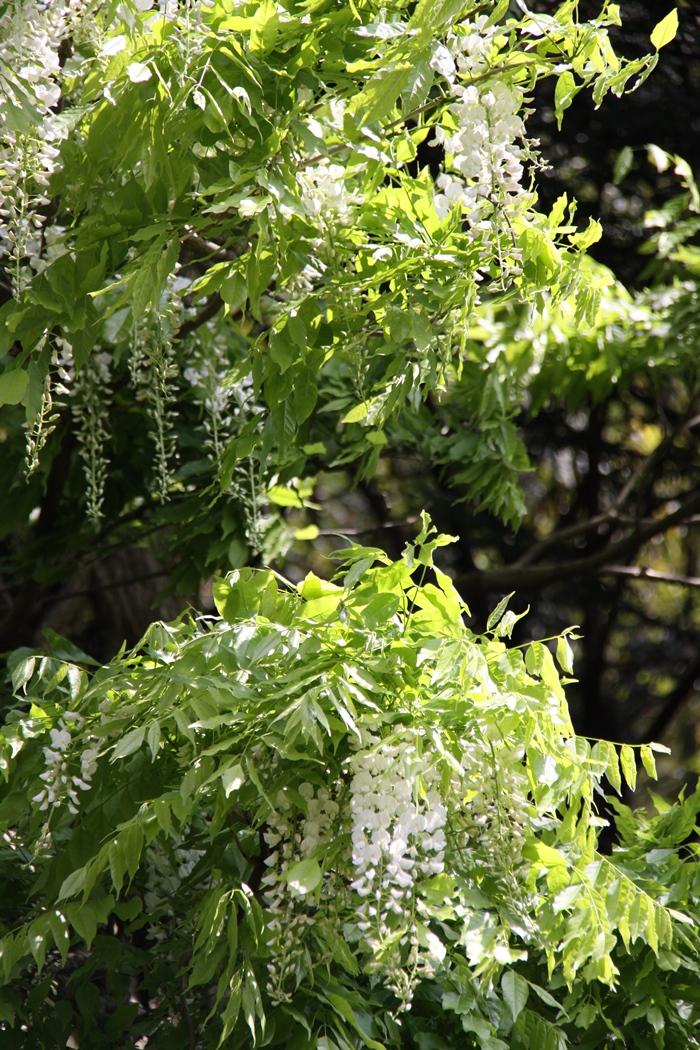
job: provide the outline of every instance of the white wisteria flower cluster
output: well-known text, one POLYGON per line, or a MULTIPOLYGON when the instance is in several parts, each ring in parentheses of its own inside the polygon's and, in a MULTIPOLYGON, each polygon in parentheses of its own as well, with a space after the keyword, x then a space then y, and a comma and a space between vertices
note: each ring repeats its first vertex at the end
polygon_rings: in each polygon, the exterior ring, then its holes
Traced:
POLYGON ((358 910, 358 927, 368 939, 381 940, 391 934, 391 916, 402 916, 407 910, 417 882, 443 872, 444 864, 446 807, 436 786, 436 774, 433 766, 419 752, 414 738, 393 743, 372 743, 354 756, 350 767, 352 772, 350 809, 352 822, 352 863, 356 877, 351 885, 361 900, 358 910))
POLYGON ((31 0, 20 5, 10 4, 0 19, 0 103, 5 113, 4 127, 0 131, 0 252, 13 259, 12 277, 15 294, 20 294, 27 282, 25 257, 35 271, 45 248, 43 228, 46 221, 39 210, 50 203, 46 194, 51 177, 58 167, 60 143, 67 135, 67 125, 57 113, 61 97, 61 66, 60 49, 64 40, 76 30, 89 5, 89 0, 31 0))
MULTIPOLYGON (((420 908, 417 892, 419 884, 445 871, 447 809, 438 787, 439 772, 435 763, 422 754, 414 733, 384 741, 366 732, 360 749, 348 760, 342 780, 323 789, 304 782, 298 789, 307 811, 301 815, 283 790, 278 793, 263 836, 268 849, 261 883, 275 941, 273 956, 268 965, 268 994, 277 1002, 287 1001, 293 990, 293 979, 304 955, 306 934, 312 931, 319 906, 330 907, 343 919, 344 935, 349 942, 362 942, 367 950, 380 953, 398 929, 405 929, 401 946, 387 958, 383 976, 405 1007, 410 1005, 414 981, 407 972, 403 956, 407 954, 413 976, 430 968, 419 945, 417 915, 420 908), (339 842, 347 842, 346 852, 322 878, 315 893, 296 892, 294 874, 298 867, 337 850, 339 842)), ((438 939, 428 933, 431 945, 438 939)))
POLYGON ((325 158, 314 164, 308 164, 297 175, 303 209, 307 216, 314 220, 334 221, 342 224, 350 220, 352 208, 360 199, 346 187, 346 168, 342 165, 334 163, 325 158))
POLYGON ((287 880, 292 867, 307 858, 331 837, 340 812, 340 807, 325 788, 316 788, 306 781, 299 788, 299 793, 306 803, 307 814, 300 819, 283 791, 278 792, 275 802, 277 809, 271 814, 263 838, 270 851, 265 859, 266 871, 261 880, 266 906, 272 916, 267 926, 275 938, 275 951, 268 965, 268 993, 274 1002, 291 1001, 290 983, 303 953, 303 934, 307 928, 313 926, 313 907, 306 896, 296 895, 287 880))
POLYGON ((436 45, 430 64, 446 81, 454 102, 447 108, 453 122, 453 127, 436 126, 433 143, 445 149, 447 170, 438 176, 435 206, 440 217, 444 217, 455 206, 462 207, 470 227, 486 236, 494 225, 499 226, 499 213, 516 212, 528 196, 522 182, 528 150, 521 114, 523 105, 522 93, 497 77, 487 77, 495 46, 496 28, 488 27, 486 16, 481 16, 463 27, 463 32, 449 36, 448 46, 436 45))
POLYGON ((79 807, 79 798, 78 791, 86 791, 90 789, 92 778, 97 768, 98 748, 92 745, 81 752, 80 759, 80 773, 71 773, 71 760, 72 728, 80 729, 84 720, 77 712, 66 711, 55 727, 50 730, 50 746, 43 748, 46 769, 39 775, 45 786, 32 799, 42 811, 47 811, 54 806, 67 800, 67 806, 70 813, 77 814, 79 807))

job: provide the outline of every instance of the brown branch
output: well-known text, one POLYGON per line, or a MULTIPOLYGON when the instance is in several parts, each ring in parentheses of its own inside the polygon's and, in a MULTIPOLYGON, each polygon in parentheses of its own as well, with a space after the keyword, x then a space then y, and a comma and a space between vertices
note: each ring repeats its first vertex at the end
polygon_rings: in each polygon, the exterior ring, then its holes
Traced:
POLYGON ((574 539, 587 534, 597 529, 603 525, 610 524, 614 518, 611 510, 582 522, 568 526, 550 534, 532 545, 520 559, 514 563, 514 567, 521 568, 530 565, 538 559, 541 553, 550 547, 566 541, 574 539))
POLYGON ((177 332, 175 337, 178 341, 184 338, 216 315, 223 306, 223 301, 218 293, 214 293, 209 299, 199 314, 184 323, 177 332))
POLYGON ((188 233, 181 242, 181 252, 180 261, 233 261, 239 258, 239 254, 232 249, 227 248, 213 240, 209 240, 194 233, 188 233))
POLYGON ((599 575, 608 575, 648 580, 655 582, 662 582, 684 586, 692 588, 700 586, 700 577, 681 575, 657 571, 646 567, 634 566, 606 565, 599 571, 599 575))
POLYGON ((621 511, 632 495, 647 479, 658 462, 663 460, 678 435, 685 430, 691 430, 700 423, 700 414, 690 419, 684 419, 663 439, 652 453, 644 459, 621 490, 612 506, 605 511, 585 521, 564 528, 552 533, 536 543, 514 564, 519 568, 533 564, 545 550, 560 543, 586 535, 604 525, 612 526, 623 521, 629 524, 629 519, 621 517, 621 511))
POLYGON ((342 525, 332 529, 331 528, 319 529, 318 536, 330 536, 345 537, 365 535, 384 530, 402 529, 410 526, 418 522, 418 516, 413 515, 400 522, 391 521, 361 528, 349 528, 342 525))
POLYGON ((683 524, 688 517, 700 510, 700 492, 696 492, 671 514, 634 529, 630 534, 585 557, 554 563, 523 567, 515 565, 501 567, 463 575, 459 580, 459 586, 464 590, 474 587, 484 587, 490 590, 528 589, 542 587, 554 582, 562 582, 600 573, 602 567, 632 555, 651 538, 679 524, 683 524))
POLYGON ((59 593, 52 599, 54 605, 78 597, 87 597, 93 594, 98 590, 101 592, 110 589, 114 589, 125 588, 134 584, 170 575, 171 570, 162 569, 131 577, 100 584, 97 586, 59 593))

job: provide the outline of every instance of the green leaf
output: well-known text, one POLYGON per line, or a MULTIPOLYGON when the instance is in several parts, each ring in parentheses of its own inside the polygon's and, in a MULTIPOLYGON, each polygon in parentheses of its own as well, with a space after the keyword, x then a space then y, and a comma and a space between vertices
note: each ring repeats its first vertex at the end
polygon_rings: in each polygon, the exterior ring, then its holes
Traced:
POLYGON ((511 598, 512 598, 515 592, 510 592, 501 599, 488 617, 486 628, 487 631, 492 631, 499 622, 505 611, 511 598))
POLYGON ((657 772, 654 757, 650 746, 645 744, 640 747, 640 757, 644 768, 648 776, 653 779, 657 779, 657 772))
POLYGON ((218 1044, 219 1047, 223 1045, 233 1031, 236 1025, 240 1011, 242 999, 242 975, 238 971, 232 978, 229 987, 229 997, 227 1001, 221 1017, 222 1029, 220 1038, 218 1044))
POLYGON ((274 576, 268 570, 258 570, 246 567, 232 571, 225 579, 215 578, 212 585, 212 593, 216 607, 220 615, 230 623, 257 615, 263 606, 274 608, 278 593, 274 576))
POLYGON ((628 745, 623 745, 620 750, 620 762, 623 774, 631 790, 634 791, 636 787, 637 773, 637 768, 634 750, 628 745))
POLYGON ((675 7, 656 25, 650 35, 651 42, 657 51, 661 49, 675 38, 679 27, 678 11, 675 7))
POLYGON ((28 383, 28 376, 27 372, 20 368, 15 368, 0 375, 0 405, 15 405, 21 402, 25 394, 28 383))
POLYGON ((62 959, 64 962, 67 957, 70 946, 70 936, 68 926, 65 915, 61 911, 51 910, 48 914, 49 924, 54 940, 62 959))
POLYGON ((309 572, 301 582, 297 584, 297 588, 301 596, 307 600, 314 600, 321 597, 328 596, 338 596, 343 589, 330 581, 324 580, 320 578, 313 572, 309 572))
POLYGON ((296 541, 311 541, 317 538, 319 534, 319 527, 313 524, 311 524, 295 530, 294 537, 296 541))
POLYGON ((274 485, 268 491, 267 495, 269 500, 277 506, 301 508, 304 506, 303 502, 296 491, 288 486, 278 485, 274 485))
POLYGON ((49 920, 47 915, 43 914, 31 923, 26 934, 27 944, 39 970, 43 968, 44 963, 48 946, 49 920))
POLYGON ((86 874, 86 869, 82 866, 65 878, 60 888, 57 900, 61 901, 78 894, 82 891, 85 884, 86 874))
POLYGON ((373 598, 364 609, 362 615, 366 624, 371 627, 377 627, 385 624, 393 616, 397 613, 401 605, 401 598, 396 593, 380 593, 373 598))
POLYGON ((89 948, 90 947, 96 934, 98 923, 95 909, 92 902, 88 901, 83 903, 71 903, 65 906, 65 914, 76 931, 89 948))
POLYGON ((350 424, 360 422, 366 418, 372 406, 372 401, 367 400, 360 403, 347 412, 341 419, 341 423, 350 424))
POLYGON ((562 635, 557 639, 556 650, 556 657, 559 664, 566 674, 573 674, 573 654, 566 637, 562 635))
POLYGON ((149 725, 146 734, 146 738, 151 754, 153 760, 155 760, 160 746, 161 738, 161 729, 160 724, 157 720, 153 720, 149 725))
POLYGON ((520 1013, 527 1003, 529 992, 528 982, 519 974, 512 970, 507 970, 503 975, 501 982, 501 988, 504 1000, 509 1008, 513 1022, 516 1022, 520 1013))
POLYGON ((583 252, 601 239, 603 233, 603 229, 601 224, 598 220, 591 218, 585 230, 573 235, 570 239, 572 246, 583 252))
POLYGON ((566 859, 563 853, 558 849, 541 842, 535 842, 527 844, 522 853, 528 858, 539 862, 548 868, 555 868, 561 866, 566 867, 566 859))
POLYGON ((598 741, 594 746, 591 753, 591 758, 595 761, 601 762, 604 766, 604 772, 612 787, 619 793, 622 786, 620 773, 618 753, 616 747, 611 743, 607 741, 598 741))
POLYGON ((569 70, 565 70, 558 78, 556 83, 554 101, 558 128, 561 129, 563 114, 566 109, 570 107, 577 92, 579 90, 572 74, 569 70))
POLYGON ((120 894, 126 869, 126 862, 122 845, 120 839, 116 839, 110 846, 108 852, 108 860, 111 878, 117 896, 120 894))
POLYGON ((112 754, 112 762, 128 756, 138 750, 142 745, 146 731, 144 726, 137 726, 131 730, 123 737, 117 743, 112 754))
POLYGON ((305 895, 313 891, 320 883, 322 879, 322 872, 317 862, 311 858, 307 858, 292 865, 285 873, 285 878, 291 891, 299 895, 305 895))
POLYGON ((615 159, 613 170, 613 181, 616 186, 622 182, 631 169, 634 157, 633 149, 629 146, 624 146, 618 153, 615 159))
POLYGON ((225 769, 221 773, 221 778, 225 796, 229 797, 233 792, 238 791, 245 781, 245 774, 241 764, 239 763, 225 769))
POLYGON ((124 860, 128 874, 132 878, 138 869, 144 841, 144 833, 142 824, 137 818, 120 834, 120 843, 122 847, 124 860))

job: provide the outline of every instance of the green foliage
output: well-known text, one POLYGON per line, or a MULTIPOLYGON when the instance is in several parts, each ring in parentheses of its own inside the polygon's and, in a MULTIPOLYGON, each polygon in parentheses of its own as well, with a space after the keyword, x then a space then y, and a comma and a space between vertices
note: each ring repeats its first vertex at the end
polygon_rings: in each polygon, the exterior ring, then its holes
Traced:
MULTIPOLYGON (((376 548, 346 547, 331 581, 310 572, 298 586, 260 565, 317 529, 292 515, 313 508, 317 476, 337 471, 370 480, 393 452, 410 452, 445 470, 456 495, 517 528, 525 510, 521 481, 530 464, 517 424, 559 402, 572 412, 602 400, 644 371, 677 384, 685 411, 697 391, 698 191, 687 163, 650 145, 650 161, 679 175, 685 192, 650 218, 651 289, 631 295, 586 256, 602 226, 575 227, 575 203, 562 196, 547 215, 537 206, 536 179, 541 162, 522 121, 537 83, 551 78, 558 126, 578 93, 623 95, 653 70, 657 54, 626 60, 615 54, 608 31, 620 22, 615 3, 585 22, 571 1, 544 15, 504 2, 351 0, 277 3, 19 0, 0 9, 0 85, 5 123, 1 131, 0 469, 11 482, 0 512, 0 539, 17 534, 16 579, 59 582, 99 539, 165 534, 178 568, 168 583, 190 590, 214 571, 215 618, 188 612, 172 623, 153 623, 138 646, 100 666, 65 640, 49 634, 47 652, 17 649, 7 662, 13 695, 0 735, 0 979, 0 1046, 78 1046, 360 1048, 698 1047, 698 793, 640 815, 604 793, 635 789, 638 767, 654 776, 656 747, 589 741, 574 735, 563 690, 574 670, 570 634, 514 646, 511 594, 496 605, 481 636, 465 627, 466 605, 433 555, 451 541, 428 523, 396 562, 376 548), (598 848, 612 806, 618 842, 609 854, 598 848)), ((675 35, 675 11, 650 36, 656 53, 675 35)), ((621 182, 634 158, 623 150, 614 175, 621 182)))
MULTIPOLYGON (((17 700, 2 735, 3 931, 1 946, 4 1026, 24 1045, 61 1046, 72 1031, 83 1045, 118 1046, 146 1035, 156 1048, 176 1039, 199 1046, 371 1047, 697 1047, 698 878, 696 828, 700 794, 646 816, 615 802, 619 843, 608 857, 597 851, 603 785, 635 784, 637 751, 574 736, 555 659, 546 642, 508 647, 512 616, 501 602, 482 637, 463 626, 464 604, 432 556, 446 542, 425 520, 420 534, 397 563, 373 548, 345 548, 333 582, 309 575, 296 588, 270 571, 243 569, 215 583, 216 619, 187 614, 173 624, 154 623, 136 649, 89 673, 80 659, 18 652, 11 663, 17 700), (421 826, 368 869, 361 859, 382 828, 396 839, 400 821, 390 792, 397 791, 421 826), (410 857, 402 890, 391 861, 410 857), (364 828, 375 806, 384 818, 364 828), (21 1024, 33 1033, 29 1044, 21 1042, 21 1024)), ((571 673, 569 646, 560 638, 555 651, 565 673, 571 673)), ((652 748, 639 757, 653 767, 652 748)))
MULTIPOLYGON (((74 550, 90 544, 83 511, 115 528, 141 505, 140 518, 156 529, 168 528, 179 555, 178 583, 186 588, 229 557, 272 556, 291 542, 279 507, 304 505, 320 469, 342 468, 370 478, 390 447, 416 446, 415 419, 421 405, 460 415, 460 440, 435 458, 462 457, 466 466, 454 477, 465 498, 516 525, 524 509, 517 477, 528 464, 513 427, 514 403, 500 394, 501 368, 475 353, 467 337, 480 313, 500 303, 520 304, 533 321, 564 298, 577 326, 596 312, 582 256, 599 231, 576 232, 572 208, 547 217, 538 211, 534 180, 539 163, 533 143, 517 144, 520 184, 505 191, 494 174, 475 205, 437 209, 441 175, 454 176, 454 159, 440 142, 460 129, 457 86, 510 101, 519 115, 537 81, 554 77, 558 119, 580 90, 619 95, 649 73, 656 56, 626 60, 615 54, 607 31, 620 22, 617 6, 609 3, 597 19, 577 21, 576 4, 564 3, 552 15, 514 13, 507 4, 443 3, 376 3, 263 5, 191 0, 160 14, 141 1, 90 3, 52 32, 58 48, 69 37, 71 54, 49 82, 60 94, 60 112, 39 115, 29 89, 3 86, 12 121, 1 144, 15 210, 4 224, 11 298, 0 310, 2 425, 9 435, 2 452, 15 496, 0 529, 10 535, 43 497, 54 464, 67 462, 66 540, 74 550), (455 83, 444 67, 446 44, 456 55, 474 32, 489 41, 483 59, 463 62, 455 83), (102 413, 85 406, 86 371, 97 356, 103 361, 102 413), (43 176, 20 158, 35 155, 42 136, 56 142, 59 156, 43 176), (25 444, 30 485, 18 470, 25 444), (45 189, 52 203, 47 215, 38 201, 45 189)), ((31 23, 33 0, 19 4, 31 23)))

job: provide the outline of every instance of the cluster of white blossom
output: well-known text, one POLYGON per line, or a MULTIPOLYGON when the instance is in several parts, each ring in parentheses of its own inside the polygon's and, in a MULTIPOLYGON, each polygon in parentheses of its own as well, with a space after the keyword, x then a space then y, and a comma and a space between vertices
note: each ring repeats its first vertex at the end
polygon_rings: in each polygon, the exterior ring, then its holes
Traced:
POLYGON ((57 112, 61 96, 61 62, 59 54, 63 41, 76 30, 90 0, 24 0, 7 6, 0 20, 0 101, 7 115, 0 133, 0 252, 9 254, 13 262, 12 276, 15 293, 20 294, 29 279, 25 259, 34 270, 47 249, 43 231, 45 220, 39 209, 49 204, 46 192, 50 179, 57 168, 60 144, 67 134, 67 125, 57 112))
POLYGON ((84 719, 76 712, 66 711, 56 727, 50 730, 51 747, 43 747, 46 769, 39 777, 44 783, 44 788, 31 800, 37 803, 41 812, 67 800, 68 808, 72 814, 77 814, 79 806, 78 790, 85 791, 90 789, 92 778, 97 768, 98 748, 94 745, 87 748, 80 755, 80 775, 70 772, 71 725, 80 728, 84 719))
POLYGON ((433 68, 450 82, 455 94, 459 94, 459 86, 456 82, 457 73, 473 78, 484 74, 490 67, 497 35, 503 31, 498 24, 488 25, 488 15, 483 14, 462 25, 459 32, 450 32, 446 46, 438 44, 434 49, 430 64, 433 68))
POLYGON ((228 364, 225 352, 221 349, 214 347, 209 354, 200 353, 191 365, 184 369, 183 377, 192 387, 197 399, 210 415, 221 424, 233 395, 232 387, 227 386, 225 382, 228 371, 228 364))
POLYGON ((382 742, 369 737, 350 762, 351 859, 355 877, 350 886, 360 899, 355 921, 347 927, 350 938, 361 937, 376 956, 381 954, 383 979, 399 1000, 399 1011, 410 1008, 415 986, 422 973, 431 971, 435 960, 434 945, 439 943, 437 937, 428 933, 430 947, 425 951, 419 941, 417 919, 421 906, 416 890, 421 881, 439 874, 444 870, 446 807, 437 786, 437 770, 418 748, 415 735, 407 732, 406 737, 395 742, 382 742), (400 941, 396 942, 396 930, 402 931, 400 941))
POLYGON ((369 937, 372 930, 380 940, 391 932, 391 915, 404 915, 417 882, 443 871, 444 863, 446 808, 435 785, 435 774, 429 762, 419 754, 414 738, 392 744, 375 742, 356 754, 351 763, 352 862, 356 877, 351 886, 361 899, 358 911, 358 927, 369 937))
POLYGON ((266 871, 261 881, 270 918, 268 925, 275 938, 273 956, 268 965, 268 993, 275 1002, 287 1001, 294 989, 294 981, 306 951, 306 934, 315 921, 318 899, 345 914, 344 934, 349 941, 362 941, 376 957, 381 954, 383 979, 400 1000, 400 1009, 409 1008, 416 981, 435 963, 435 937, 428 932, 429 949, 425 950, 418 933, 421 904, 417 890, 422 881, 444 872, 447 810, 437 785, 439 774, 433 762, 422 754, 415 734, 406 732, 406 737, 384 742, 368 733, 348 763, 349 787, 340 783, 319 789, 307 782, 299 787, 307 812, 300 814, 284 791, 279 791, 263 837, 269 851, 265 859, 266 871), (294 893, 289 871, 300 862, 315 858, 350 826, 349 879, 344 883, 327 872, 315 896, 294 893), (398 930, 403 930, 401 943, 387 953, 386 949, 398 930))
POLYGON ((316 258, 309 262, 297 273, 292 275, 285 284, 280 294, 280 298, 289 301, 294 301, 302 298, 313 291, 316 284, 322 279, 327 267, 322 260, 316 258))
MULTIPOLYGON (((485 874, 502 888, 512 910, 518 913, 524 928, 530 926, 532 911, 526 879, 521 873, 529 804, 529 782, 523 761, 525 748, 496 746, 492 749, 488 742, 475 736, 460 740, 461 761, 465 773, 459 780, 459 796, 462 800, 455 826, 455 836, 460 842, 459 856, 466 862, 462 873, 468 882, 474 878, 477 885, 485 874)), ((467 905, 463 915, 468 915, 471 907, 467 905)))
POLYGON ((313 220, 334 221, 342 224, 349 220, 353 206, 358 203, 358 197, 346 188, 346 169, 343 165, 332 163, 325 157, 317 163, 308 165, 301 169, 297 176, 303 211, 313 220))
POLYGON ((318 847, 330 839, 339 816, 339 807, 326 788, 316 788, 307 782, 299 786, 299 793, 305 800, 307 812, 302 818, 293 810, 290 802, 283 792, 279 792, 275 800, 276 810, 271 814, 263 838, 270 851, 265 860, 267 870, 261 881, 266 906, 273 916, 268 925, 276 940, 275 951, 268 965, 268 992, 273 1002, 283 1002, 292 999, 289 986, 304 952, 303 934, 313 923, 311 907, 306 897, 293 894, 287 882, 287 875, 292 865, 311 856, 318 847))
POLYGON ((469 83, 483 77, 490 67, 497 27, 488 27, 485 15, 464 26, 463 32, 449 36, 447 46, 437 45, 430 64, 447 82, 449 91, 455 101, 448 108, 454 127, 436 126, 433 144, 444 146, 448 170, 438 177, 435 207, 441 218, 457 205, 463 208, 470 227, 486 237, 494 226, 499 227, 499 216, 519 208, 528 196, 522 182, 525 161, 529 155, 522 117, 523 98, 520 90, 494 77, 485 78, 483 84, 469 83))

